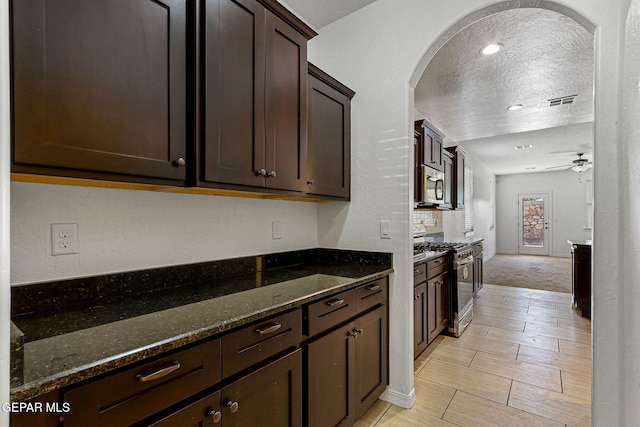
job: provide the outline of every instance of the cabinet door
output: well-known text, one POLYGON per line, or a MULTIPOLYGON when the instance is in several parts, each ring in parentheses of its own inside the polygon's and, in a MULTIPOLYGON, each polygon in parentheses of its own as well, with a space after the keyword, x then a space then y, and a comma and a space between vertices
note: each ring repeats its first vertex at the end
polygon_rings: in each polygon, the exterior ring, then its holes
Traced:
POLYGON ((422 150, 424 164, 437 170, 442 171, 442 139, 434 132, 423 124, 420 125, 423 145, 422 150))
POLYGON ((414 130, 414 203, 419 203, 421 200, 421 178, 422 144, 421 142, 422 140, 420 132, 414 130))
POLYGON ((358 318, 354 322, 355 330, 358 334, 355 339, 356 346, 355 351, 355 401, 356 407, 355 420, 359 419, 379 397, 384 391, 388 383, 388 339, 387 316, 387 306, 384 305, 358 318))
POLYGON ((267 173, 266 186, 270 188, 299 191, 306 191, 307 138, 307 39, 301 34, 271 12, 266 11, 266 125, 265 148, 265 165, 267 173))
POLYGON ((308 168, 307 193, 348 198, 350 193, 350 101, 349 97, 343 94, 311 74, 309 78, 308 100, 309 104, 308 155, 308 168))
POLYGON ((186 2, 182 0, 85 0, 12 0, 13 156, 14 172, 33 172, 69 176, 106 177, 117 180, 121 174, 138 181, 154 179, 185 180, 185 167, 175 167, 186 159, 186 2))
POLYGON ((427 342, 431 343, 438 334, 439 320, 437 308, 438 307, 437 298, 437 290, 439 283, 439 276, 435 277, 435 278, 428 280, 426 286, 427 296, 427 320, 426 324, 427 328, 427 342))
POLYGON ((217 391, 179 410, 151 422, 141 424, 149 427, 196 427, 221 426, 220 391, 217 391))
POLYGON ((253 0, 208 0, 202 2, 204 9, 203 40, 203 59, 204 103, 203 126, 204 170, 200 177, 206 181, 253 186, 264 186, 264 176, 256 172, 265 167, 264 139, 265 55, 265 8, 253 0))
POLYGON ((444 273, 437 278, 436 295, 436 309, 437 313, 436 317, 437 333, 438 334, 447 328, 448 324, 449 304, 449 280, 448 273, 444 273))
POLYGON ((445 181, 443 201, 443 207, 451 209, 453 208, 453 194, 454 174, 454 170, 453 159, 448 156, 443 154, 443 169, 445 177, 445 181))
POLYGON ((474 257, 474 272, 473 291, 474 297, 479 290, 483 288, 483 262, 482 255, 474 257))
POLYGON ((296 427, 302 425, 302 350, 298 350, 246 376, 223 388, 221 393, 222 413, 222 426, 227 427, 264 426, 275 427, 296 427))
POLYGON ((414 288, 414 358, 417 358, 427 346, 428 342, 427 325, 427 306, 426 283, 422 283, 414 288))
POLYGON ((308 426, 313 427, 333 427, 340 424, 351 425, 355 422, 355 400, 354 395, 355 373, 354 368, 355 354, 354 323, 350 322, 306 346, 308 361, 308 426))

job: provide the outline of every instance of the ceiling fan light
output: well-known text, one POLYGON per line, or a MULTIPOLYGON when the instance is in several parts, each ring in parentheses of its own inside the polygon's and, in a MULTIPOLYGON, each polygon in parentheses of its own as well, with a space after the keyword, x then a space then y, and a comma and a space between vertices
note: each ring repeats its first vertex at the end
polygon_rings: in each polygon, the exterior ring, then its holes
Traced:
POLYGON ((589 169, 590 167, 590 165, 582 164, 580 165, 574 165, 571 169, 576 172, 583 172, 589 169))

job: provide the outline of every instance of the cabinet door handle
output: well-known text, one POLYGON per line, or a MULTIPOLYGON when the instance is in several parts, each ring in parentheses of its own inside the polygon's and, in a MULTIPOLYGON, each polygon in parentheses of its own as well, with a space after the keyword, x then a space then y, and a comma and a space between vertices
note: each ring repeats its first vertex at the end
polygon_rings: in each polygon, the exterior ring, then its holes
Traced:
POLYGON ((172 162, 172 164, 174 167, 178 167, 185 166, 186 162, 184 158, 180 157, 172 162))
POLYGON ((268 177, 276 177, 276 172, 274 171, 272 171, 268 173, 268 177))
POLYGON ((419 269, 415 269, 414 271, 414 275, 420 274, 420 270, 419 269))
POLYGON ((239 407, 239 403, 236 401, 228 401, 226 405, 229 409, 231 413, 236 413, 239 407))
POLYGON ((256 333, 262 335, 271 333, 276 331, 282 327, 282 324, 275 322, 274 324, 270 326, 265 329, 261 329, 259 328, 255 330, 256 333))
POLYGON ((344 299, 336 299, 326 302, 326 305, 329 306, 336 306, 340 305, 344 303, 344 299))
POLYGON ((312 180, 308 180, 307 182, 307 186, 308 185, 312 186, 314 183, 314 181, 312 180))
POLYGON ((436 264, 440 264, 444 261, 440 260, 435 260, 434 263, 436 264))
POLYGON ((362 329, 356 329, 355 331, 360 335, 362 335, 364 332, 364 330, 362 329))
POLYGON ((265 177, 267 175, 267 171, 263 168, 258 170, 254 173, 258 176, 262 176, 265 177))
POLYGON ((366 287, 366 290, 371 291, 376 291, 380 289, 380 285, 376 285, 378 284, 374 285, 370 285, 366 287))
POLYGON ((352 332, 348 332, 348 336, 350 336, 357 339, 358 333, 359 332, 355 332, 356 331, 352 332))
POLYGON ((222 417, 222 413, 218 411, 214 410, 212 410, 209 414, 210 417, 212 417, 212 420, 214 424, 216 424, 220 422, 222 417))
POLYGON ((136 375, 136 379, 141 383, 155 380, 164 377, 175 371, 181 367, 180 363, 178 361, 174 361, 168 366, 166 366, 148 374, 140 374, 136 375))

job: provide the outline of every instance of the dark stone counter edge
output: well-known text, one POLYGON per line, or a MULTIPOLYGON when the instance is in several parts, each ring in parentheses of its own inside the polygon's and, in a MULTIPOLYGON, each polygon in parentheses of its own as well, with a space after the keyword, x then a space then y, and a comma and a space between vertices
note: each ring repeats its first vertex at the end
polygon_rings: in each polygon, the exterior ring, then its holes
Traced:
POLYGON ((25 401, 55 390, 90 379, 109 372, 179 348, 253 322, 290 309, 299 307, 305 304, 332 294, 351 289, 368 282, 385 277, 394 272, 393 268, 387 268, 376 273, 358 278, 347 284, 338 286, 291 301, 286 302, 272 308, 258 312, 250 313, 196 330, 144 347, 90 364, 84 365, 10 389, 10 398, 11 402, 25 401))

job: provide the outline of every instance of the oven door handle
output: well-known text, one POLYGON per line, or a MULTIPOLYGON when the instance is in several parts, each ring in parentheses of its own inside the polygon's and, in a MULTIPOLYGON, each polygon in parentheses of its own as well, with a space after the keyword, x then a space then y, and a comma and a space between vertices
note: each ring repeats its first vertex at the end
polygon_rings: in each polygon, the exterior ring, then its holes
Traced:
POLYGON ((454 266, 456 269, 461 267, 465 265, 472 264, 474 261, 473 257, 468 257, 458 261, 455 261, 454 266))

